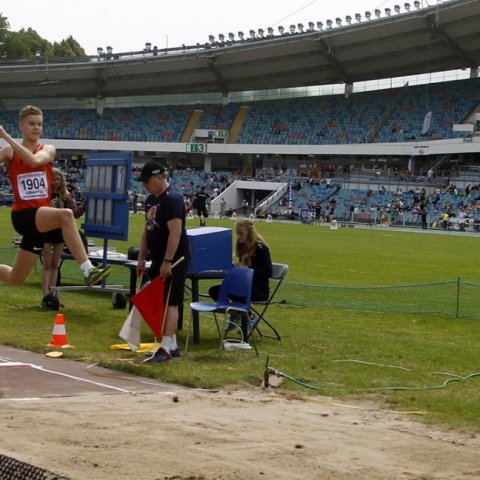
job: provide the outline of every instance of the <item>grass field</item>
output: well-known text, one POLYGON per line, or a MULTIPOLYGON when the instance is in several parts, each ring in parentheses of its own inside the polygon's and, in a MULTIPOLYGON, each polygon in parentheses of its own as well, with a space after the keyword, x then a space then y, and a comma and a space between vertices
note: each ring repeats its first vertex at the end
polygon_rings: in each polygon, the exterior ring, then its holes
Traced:
MULTIPOLYGON (((112 308, 110 295, 105 293, 63 292, 61 298, 69 342, 77 348, 65 351, 65 357, 115 368, 166 381, 192 386, 217 388, 227 384, 242 383, 260 384, 268 356, 270 367, 281 370, 288 378, 281 387, 290 392, 329 395, 342 398, 367 398, 399 411, 416 411, 422 421, 480 432, 478 397, 480 389, 480 319, 473 316, 459 319, 439 314, 407 314, 357 311, 334 308, 312 308, 289 303, 272 305, 268 317, 282 333, 282 341, 264 338, 256 339, 261 356, 257 357, 251 352, 220 352, 214 322, 207 316, 201 316, 201 344, 190 346, 183 360, 165 365, 140 364, 141 356, 130 352, 111 351, 110 345, 122 342, 117 335, 128 312, 112 308)), ((459 277, 468 282, 480 283, 478 238, 447 233, 441 234, 383 229, 341 228, 334 230, 320 226, 259 222, 256 227, 269 244, 274 262, 289 263, 288 283, 361 287, 414 284, 454 280, 459 277)), ((39 352, 47 351, 56 313, 40 309, 41 293, 37 268, 22 288, 1 286, 1 343, 39 352)), ((10 240, 16 234, 11 226, 9 209, 0 207, 0 261, 11 263, 14 253, 10 240)), ((129 246, 138 244, 143 221, 142 215, 131 215, 129 242, 110 242, 118 251, 126 252, 129 246)), ((128 270, 118 266, 112 280, 128 282, 128 270)), ((207 224, 232 227, 232 220, 212 220, 207 224)), ((152 342, 152 335, 144 327, 141 341, 152 342)), ((64 279, 74 280, 73 261, 64 279)), ((178 333, 180 342, 185 340, 185 329, 178 333)), ((191 219, 188 226, 195 227, 199 222, 191 219)))

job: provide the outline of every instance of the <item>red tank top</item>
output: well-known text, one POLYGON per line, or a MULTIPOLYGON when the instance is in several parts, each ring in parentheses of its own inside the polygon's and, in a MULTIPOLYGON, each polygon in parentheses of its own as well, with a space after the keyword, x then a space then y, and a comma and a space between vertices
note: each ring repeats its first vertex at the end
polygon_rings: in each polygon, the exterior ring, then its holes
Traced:
MULTIPOLYGON (((50 206, 50 202, 52 187, 52 164, 50 163, 33 168, 24 162, 18 154, 14 152, 12 159, 7 168, 8 173, 13 192, 13 200, 12 211, 18 211, 30 208, 38 208, 44 206, 50 206)), ((44 145, 38 145, 33 152, 35 153, 42 149, 44 145)))

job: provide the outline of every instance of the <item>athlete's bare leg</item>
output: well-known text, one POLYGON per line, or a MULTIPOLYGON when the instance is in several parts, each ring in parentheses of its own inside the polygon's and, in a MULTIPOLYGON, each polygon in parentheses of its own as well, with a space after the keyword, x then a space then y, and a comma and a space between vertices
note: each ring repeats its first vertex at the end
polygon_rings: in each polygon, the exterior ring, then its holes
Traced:
POLYGON ((13 267, 6 265, 0 265, 0 281, 13 286, 21 286, 32 269, 38 257, 36 254, 19 248, 13 267))
POLYGON ((42 207, 37 210, 35 220, 37 229, 41 232, 44 232, 60 228, 62 231, 62 236, 72 255, 78 263, 80 265, 89 259, 88 258, 78 230, 72 210, 64 208, 61 209, 49 207, 42 207))

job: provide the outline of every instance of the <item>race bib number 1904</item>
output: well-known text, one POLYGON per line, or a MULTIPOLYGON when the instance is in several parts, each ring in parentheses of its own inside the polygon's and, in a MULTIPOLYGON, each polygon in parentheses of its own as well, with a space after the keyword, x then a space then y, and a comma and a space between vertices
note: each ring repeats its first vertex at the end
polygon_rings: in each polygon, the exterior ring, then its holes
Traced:
POLYGON ((18 175, 17 180, 17 184, 20 197, 23 200, 28 200, 43 199, 48 197, 48 192, 47 177, 45 172, 33 172, 18 175))

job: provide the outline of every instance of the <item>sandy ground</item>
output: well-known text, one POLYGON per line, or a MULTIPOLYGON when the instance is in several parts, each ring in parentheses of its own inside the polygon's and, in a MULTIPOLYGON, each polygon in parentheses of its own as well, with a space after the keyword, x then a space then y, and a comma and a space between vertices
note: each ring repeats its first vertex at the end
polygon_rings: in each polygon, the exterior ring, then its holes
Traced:
POLYGON ((171 391, 127 394, 104 394, 92 392, 84 396, 32 399, 25 401, 1 401, 0 406, 0 422, 1 428, 0 453, 78 480, 156 479, 181 480, 278 479, 388 480, 393 479, 445 480, 480 479, 480 436, 459 432, 443 432, 437 428, 422 425, 407 415, 383 411, 374 404, 346 404, 324 397, 287 398, 277 390, 248 387, 218 391, 187 390, 172 386, 171 391))

